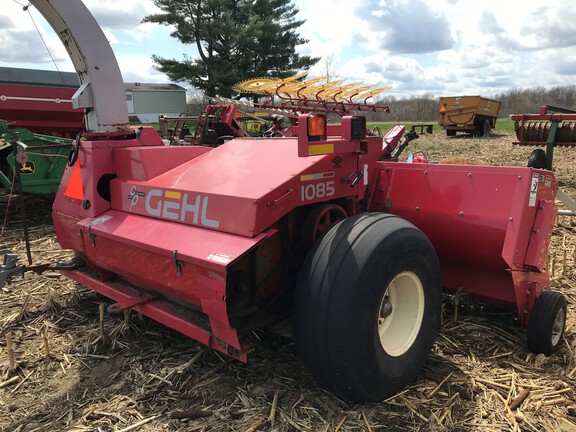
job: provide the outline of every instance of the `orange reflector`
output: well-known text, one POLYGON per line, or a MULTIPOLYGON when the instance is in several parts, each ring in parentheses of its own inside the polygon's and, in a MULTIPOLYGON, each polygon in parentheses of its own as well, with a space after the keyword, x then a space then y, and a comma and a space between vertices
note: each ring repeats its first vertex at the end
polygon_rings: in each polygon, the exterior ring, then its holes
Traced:
POLYGON ((314 137, 326 135, 326 120, 324 116, 316 116, 312 115, 308 117, 307 127, 308 131, 308 137, 314 137))
POLYGON ((64 195, 70 198, 81 200, 84 198, 82 184, 82 178, 80 166, 80 163, 77 162, 74 167, 67 186, 64 195))
POLYGON ((440 108, 440 112, 445 112, 446 110, 446 106, 445 105, 440 108))

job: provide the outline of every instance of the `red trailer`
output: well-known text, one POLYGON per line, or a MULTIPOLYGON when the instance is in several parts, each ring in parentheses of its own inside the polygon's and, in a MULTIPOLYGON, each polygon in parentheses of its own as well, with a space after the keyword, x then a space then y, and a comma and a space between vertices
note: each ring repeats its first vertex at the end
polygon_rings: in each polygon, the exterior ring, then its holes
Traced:
POLYGON ((0 119, 19 128, 24 128, 38 134, 73 138, 84 129, 83 117, 85 112, 81 109, 74 109, 72 105, 72 98, 79 85, 73 85, 50 83, 43 82, 40 73, 36 74, 40 80, 35 83, 22 79, 22 74, 34 75, 35 71, 18 69, 0 68, 0 98, 0 119))

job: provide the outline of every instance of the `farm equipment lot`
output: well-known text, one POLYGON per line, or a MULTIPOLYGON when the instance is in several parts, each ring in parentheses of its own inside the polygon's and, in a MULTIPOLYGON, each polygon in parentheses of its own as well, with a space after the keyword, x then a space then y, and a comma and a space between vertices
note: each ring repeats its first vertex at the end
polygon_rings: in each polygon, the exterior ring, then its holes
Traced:
MULTIPOLYGON (((153 321, 133 314, 127 318, 106 315, 100 325, 99 304, 110 305, 111 301, 69 280, 54 274, 28 275, 4 287, 0 300, 0 385, 18 377, 0 389, 0 431, 64 430, 69 431, 121 430, 142 424, 131 430, 146 431, 277 431, 486 430, 576 430, 576 327, 574 319, 576 299, 576 220, 560 216, 553 235, 550 250, 554 267, 552 288, 563 292, 570 304, 564 344, 558 353, 550 357, 529 353, 525 347, 526 330, 514 323, 514 312, 504 313, 466 301, 466 295, 445 297, 442 329, 423 371, 407 389, 383 402, 360 405, 346 404, 318 389, 297 356, 291 339, 273 332, 252 333, 250 359, 247 365, 222 356, 208 348, 153 321), (11 334, 17 368, 10 372, 6 344, 6 335, 11 334)), ((495 134, 488 140, 459 136, 449 139, 440 135, 423 135, 406 148, 402 160, 411 152, 424 151, 431 162, 458 155, 473 162, 492 165, 526 166, 529 149, 512 145, 514 132, 495 134)), ((29 203, 33 258, 37 261, 69 256, 56 243, 48 206, 36 207, 29 203)), ((555 148, 554 166, 562 190, 576 199, 576 165, 571 148, 555 148)), ((20 216, 17 206, 12 205, 1 246, 24 256, 20 216)))

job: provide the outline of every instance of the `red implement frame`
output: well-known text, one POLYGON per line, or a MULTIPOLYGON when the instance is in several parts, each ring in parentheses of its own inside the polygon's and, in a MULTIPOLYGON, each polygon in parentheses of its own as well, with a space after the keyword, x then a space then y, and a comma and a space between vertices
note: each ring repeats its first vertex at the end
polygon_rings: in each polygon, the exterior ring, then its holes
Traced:
POLYGON ((244 317, 265 309, 293 287, 293 267, 307 251, 301 239, 306 226, 301 215, 320 203, 333 203, 349 216, 362 210, 393 212, 414 223, 430 237, 441 260, 445 287, 516 308, 521 323, 527 323, 536 297, 550 286, 544 264, 556 209, 554 198, 557 185, 552 172, 518 168, 414 164, 379 161, 397 147, 405 129, 397 125, 384 138, 367 135, 364 117, 344 116, 341 125, 330 125, 324 136, 309 136, 309 119, 319 115, 300 114, 295 132, 300 138, 261 139, 239 138, 215 148, 198 146, 166 147, 152 129, 146 128, 134 139, 108 140, 108 135, 90 135, 91 141, 81 141, 77 163, 64 174, 61 190, 54 203, 54 221, 59 242, 84 259, 90 271, 67 271, 68 276, 117 301, 116 309, 132 308, 243 362, 247 354, 239 329, 245 327, 244 317), (109 199, 101 192, 109 184, 109 199))
POLYGON ((552 172, 527 168, 389 163, 382 163, 376 190, 372 209, 394 213, 412 222, 429 236, 440 258, 444 287, 466 293, 486 301, 515 306, 521 323, 527 324, 536 297, 550 286, 549 275, 544 271, 547 249, 557 209, 554 201, 557 185, 552 172))

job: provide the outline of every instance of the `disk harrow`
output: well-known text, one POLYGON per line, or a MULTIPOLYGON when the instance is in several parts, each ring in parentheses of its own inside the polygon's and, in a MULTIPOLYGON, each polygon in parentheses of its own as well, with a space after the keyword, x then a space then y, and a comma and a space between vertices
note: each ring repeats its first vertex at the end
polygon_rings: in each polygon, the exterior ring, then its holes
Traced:
POLYGON ((545 151, 541 149, 534 150, 531 155, 528 162, 528 166, 536 168, 545 168, 551 170, 552 168, 553 151, 554 147, 576 147, 576 112, 571 110, 545 105, 547 106, 541 106, 538 114, 514 114, 509 116, 515 123, 515 129, 518 140, 512 144, 527 146, 547 147, 545 151))
POLYGON ((576 112, 561 108, 545 105, 547 106, 541 106, 538 114, 514 114, 509 116, 515 123, 515 129, 518 140, 513 144, 531 146, 545 146, 551 141, 554 146, 569 147, 576 147, 576 112))
MULTIPOLYGON (((529 146, 546 146, 548 139, 551 135, 550 132, 552 128, 553 122, 538 121, 534 122, 525 122, 517 121, 515 125, 516 134, 519 141, 514 142, 514 144, 529 146)), ((555 146, 566 147, 576 147, 576 123, 563 121, 558 123, 553 141, 555 146)))

